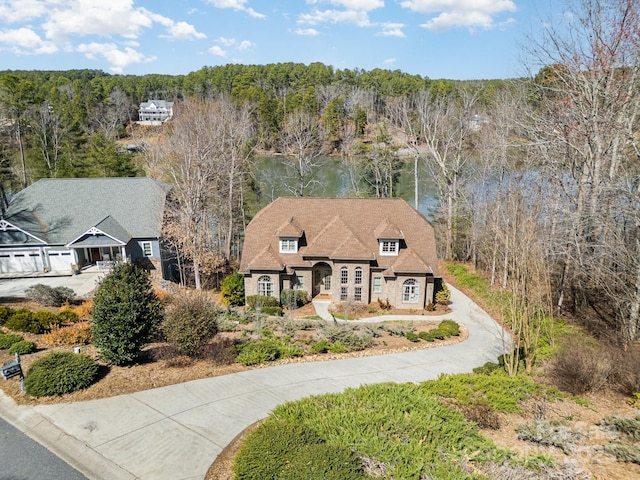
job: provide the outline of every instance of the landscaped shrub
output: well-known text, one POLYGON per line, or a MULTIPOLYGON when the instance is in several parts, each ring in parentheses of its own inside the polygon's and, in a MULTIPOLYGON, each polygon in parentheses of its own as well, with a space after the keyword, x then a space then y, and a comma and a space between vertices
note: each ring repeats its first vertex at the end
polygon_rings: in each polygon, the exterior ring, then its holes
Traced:
POLYGON ((221 296, 224 303, 231 306, 239 306, 244 305, 245 301, 244 276, 236 271, 223 279, 221 283, 221 296))
POLYGON ((263 307, 260 311, 266 315, 277 316, 282 316, 283 312, 281 307, 269 306, 271 307, 263 307))
POLYGON ((36 302, 44 306, 52 306, 59 307, 75 298, 75 292, 71 289, 67 287, 52 287, 42 284, 36 284, 26 289, 25 294, 27 298, 36 302))
POLYGON ((255 309, 259 308, 279 306, 279 300, 276 298, 271 296, 257 295, 251 295, 246 298, 246 304, 248 308, 255 309))
POLYGON ((11 330, 23 332, 27 333, 40 334, 45 330, 45 327, 37 320, 32 312, 26 309, 18 309, 9 319, 5 324, 5 327, 11 330))
POLYGON ((12 344, 7 351, 11 354, 16 354, 16 353, 21 355, 25 354, 29 354, 35 352, 37 348, 36 343, 30 341, 26 341, 22 340, 12 344))
POLYGON ((307 445, 303 445, 296 450, 282 470, 277 479, 282 480, 319 479, 326 480, 362 480, 366 478, 360 461, 350 448, 343 446, 336 446, 323 443, 307 445))
POLYGON ((257 427, 247 438, 238 452, 233 468, 236 480, 250 480, 276 478, 290 460, 302 446, 322 443, 322 439, 310 429, 292 423, 273 421, 257 427))
POLYGON ((459 336, 460 333, 459 324, 452 320, 443 320, 440 324, 438 328, 445 333, 448 337, 453 336, 459 336))
POLYGON ((93 309, 93 300, 89 299, 82 302, 80 305, 72 306, 71 310, 78 315, 79 319, 87 319, 91 318, 93 309))
POLYGON ((451 293, 443 279, 441 284, 441 288, 436 292, 435 297, 436 302, 442 305, 448 305, 450 301, 451 293))
POLYGON ((91 325, 89 321, 82 321, 69 326, 53 326, 50 331, 42 336, 42 341, 47 344, 55 346, 60 345, 85 345, 90 344, 93 340, 93 335, 91 325))
POLYGON ((36 360, 31 366, 25 378, 25 388, 27 393, 35 397, 60 395, 89 387, 94 381, 98 372, 98 366, 89 356, 67 352, 53 352, 36 360))
POLYGON ((166 309, 165 317, 160 328, 168 342, 175 346, 180 354, 190 356, 196 356, 202 353, 203 346, 218 333, 217 319, 222 314, 220 309, 204 295, 193 294, 179 297, 166 309))
POLYGON ((59 325, 63 323, 63 318, 57 314, 46 310, 42 310, 33 313, 33 317, 43 326, 45 330, 49 328, 54 325, 59 325))
POLYGON ((331 344, 328 340, 324 339, 320 339, 310 345, 310 352, 318 354, 325 353, 330 350, 331 344))
POLYGON ((95 345, 99 347, 103 358, 111 364, 122 365, 131 362, 136 359, 143 345, 148 341, 154 328, 161 323, 163 316, 162 304, 154 294, 148 275, 142 270, 130 263, 120 263, 100 282, 94 298, 93 315, 93 330, 95 345))
POLYGON ((16 312, 13 308, 6 306, 0 306, 0 325, 4 325, 9 318, 16 312))
POLYGON ((69 307, 63 307, 58 311, 58 316, 60 320, 60 323, 73 323, 77 322, 80 318, 78 314, 69 307))
POLYGON ((373 345, 373 339, 371 335, 367 333, 359 335, 352 329, 348 327, 337 326, 333 326, 328 328, 323 332, 327 339, 333 344, 330 350, 335 352, 336 344, 341 345, 347 352, 360 351, 373 345))
POLYGON ((15 343, 23 341, 24 339, 22 336, 14 334, 8 334, 0 333, 0 349, 8 349, 15 343))
POLYGON ((413 342, 418 342, 420 339, 418 335, 414 332, 408 331, 405 334, 405 338, 410 341, 413 342))
POLYGON ((302 306, 308 303, 308 294, 305 290, 286 289, 282 289, 280 297, 280 303, 285 307, 290 308, 294 308, 302 306))
POLYGON ((262 364, 282 358, 301 356, 304 352, 301 348, 291 344, 288 338, 271 337, 256 341, 249 341, 236 346, 238 353, 235 361, 248 366, 262 364))

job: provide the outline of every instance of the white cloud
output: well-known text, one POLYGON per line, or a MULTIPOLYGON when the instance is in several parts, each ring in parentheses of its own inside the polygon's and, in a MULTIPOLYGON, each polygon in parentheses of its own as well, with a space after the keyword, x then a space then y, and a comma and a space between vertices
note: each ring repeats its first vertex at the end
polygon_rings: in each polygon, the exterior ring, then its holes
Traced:
POLYGON ((194 26, 185 22, 180 21, 169 26, 168 29, 171 38, 177 40, 183 40, 202 39, 206 38, 205 33, 197 32, 194 26))
POLYGON ((479 28, 490 29, 495 27, 494 16, 506 12, 513 12, 517 9, 513 0, 402 0, 401 6, 416 12, 427 14, 437 14, 421 26, 431 30, 438 31, 456 27, 479 28))
POLYGON ((223 45, 228 47, 233 45, 237 42, 236 41, 234 38, 230 38, 220 37, 217 39, 217 43, 219 43, 223 45))
POLYGON ((208 52, 216 56, 225 57, 228 53, 219 46, 216 45, 209 48, 208 52))
POLYGON ((42 40, 38 34, 31 29, 22 27, 17 29, 0 31, 0 43, 5 44, 18 54, 26 54, 30 53, 37 54, 49 54, 57 52, 58 48, 54 43, 42 40))
POLYGON ((402 29, 406 25, 399 23, 386 22, 381 24, 382 31, 378 35, 384 36, 388 36, 404 38, 405 35, 402 29))
POLYGON ((295 32, 297 35, 306 36, 318 36, 319 32, 316 30, 312 28, 308 28, 306 29, 296 29, 295 32))
POLYGON ((394 66, 396 62, 396 59, 394 58, 388 58, 390 59, 386 59, 383 61, 384 65, 389 66, 394 66))
MULTIPOLYGON (((311 13, 306 13, 299 15, 297 22, 300 24, 305 24, 316 25, 322 23, 345 23, 354 24, 361 27, 371 26, 368 13, 376 9, 384 7, 384 0, 327 0, 330 4, 344 9, 332 9, 322 10, 315 7, 311 13)), ((323 2, 316 0, 307 1, 307 4, 316 5, 323 2)))
POLYGON ((15 23, 29 21, 41 17, 58 2, 54 0, 6 0, 0 2, 0 17, 3 23, 15 23))
POLYGON ((155 57, 146 57, 141 53, 130 47, 125 47, 124 50, 120 50, 115 43, 99 43, 94 42, 87 44, 81 44, 77 46, 77 51, 84 54, 87 58, 94 59, 98 56, 104 57, 111 65, 110 70, 116 73, 122 73, 124 68, 132 64, 148 62, 155 60, 155 57))
POLYGON ((255 45, 251 42, 247 40, 245 40, 239 43, 237 49, 240 50, 246 50, 254 46, 255 45))
POLYGON ((265 15, 255 11, 253 8, 246 6, 248 0, 206 0, 212 5, 217 8, 223 9, 230 8, 237 11, 243 11, 256 18, 265 18, 265 15))

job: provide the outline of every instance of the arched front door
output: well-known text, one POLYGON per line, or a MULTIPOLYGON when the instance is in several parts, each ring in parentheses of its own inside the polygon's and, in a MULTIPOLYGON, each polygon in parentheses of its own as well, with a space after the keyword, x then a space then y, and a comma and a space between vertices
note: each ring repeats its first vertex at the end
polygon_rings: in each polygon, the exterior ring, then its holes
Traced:
POLYGON ((313 269, 313 291, 312 295, 315 296, 321 294, 331 294, 331 283, 332 269, 328 264, 324 263, 320 263, 315 265, 313 269))

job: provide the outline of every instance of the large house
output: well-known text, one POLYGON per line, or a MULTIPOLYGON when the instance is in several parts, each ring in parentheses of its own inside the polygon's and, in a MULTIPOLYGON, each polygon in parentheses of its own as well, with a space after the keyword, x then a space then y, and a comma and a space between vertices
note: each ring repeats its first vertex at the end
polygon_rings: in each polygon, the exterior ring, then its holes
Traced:
POLYGON ((434 232, 427 220, 404 200, 397 198, 386 199, 336 198, 293 198, 281 197, 262 209, 247 226, 239 272, 244 274, 246 296, 258 294, 278 297, 283 289, 295 289, 304 290, 313 297, 320 295, 335 302, 352 302, 366 304, 380 300, 389 302, 399 308, 421 308, 434 301, 435 280, 439 277, 434 232))
POLYGON ((105 264, 117 260, 130 260, 158 273, 162 272, 165 278, 170 275, 171 262, 161 247, 160 238, 168 187, 150 178, 127 178, 42 179, 16 194, 11 201, 5 215, 0 221, 0 272, 6 273, 52 271, 71 273, 73 269, 89 264, 105 264))
POLYGON ((138 114, 139 118, 138 124, 147 125, 159 125, 173 117, 173 102, 162 100, 148 100, 150 101, 140 103, 138 114))

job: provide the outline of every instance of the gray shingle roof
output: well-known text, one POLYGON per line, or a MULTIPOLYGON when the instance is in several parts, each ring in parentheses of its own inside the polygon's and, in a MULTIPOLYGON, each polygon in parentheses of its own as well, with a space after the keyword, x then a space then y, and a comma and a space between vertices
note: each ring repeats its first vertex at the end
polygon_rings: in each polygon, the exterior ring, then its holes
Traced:
POLYGON ((10 204, 5 217, 6 221, 52 244, 66 244, 76 239, 95 226, 125 242, 129 238, 156 238, 160 236, 166 196, 168 191, 168 186, 147 177, 127 178, 42 179, 15 195, 10 204))

